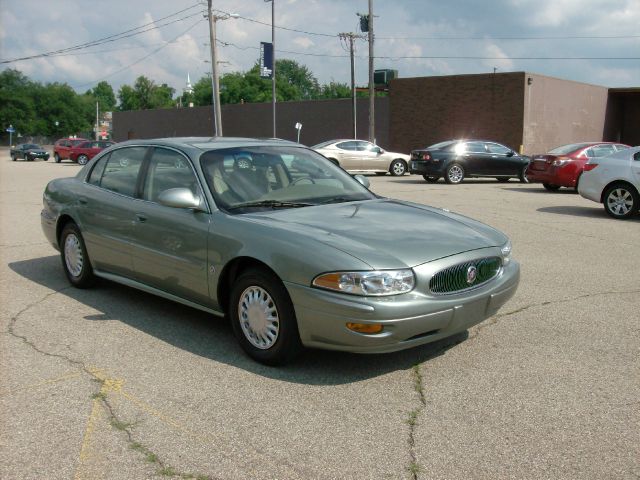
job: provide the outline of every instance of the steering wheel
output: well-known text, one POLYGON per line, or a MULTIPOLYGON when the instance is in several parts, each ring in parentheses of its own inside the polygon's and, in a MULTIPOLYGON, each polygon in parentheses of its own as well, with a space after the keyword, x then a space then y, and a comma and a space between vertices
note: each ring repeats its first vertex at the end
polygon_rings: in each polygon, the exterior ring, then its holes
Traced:
POLYGON ((311 182, 309 183, 314 184, 316 183, 314 179, 310 177, 301 177, 294 180, 290 183, 290 186, 292 186, 296 184, 301 181, 305 181, 304 180, 311 182))

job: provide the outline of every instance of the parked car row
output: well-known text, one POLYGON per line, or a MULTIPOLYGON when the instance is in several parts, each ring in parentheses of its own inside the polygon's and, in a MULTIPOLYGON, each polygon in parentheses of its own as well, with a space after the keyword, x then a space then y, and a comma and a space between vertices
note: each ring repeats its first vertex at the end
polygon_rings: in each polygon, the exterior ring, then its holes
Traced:
MULTIPOLYGON (((103 140, 95 141, 76 137, 72 138, 63 138, 55 142, 53 149, 53 156, 57 164, 63 160, 68 159, 81 165, 85 165, 93 157, 103 150, 115 144, 115 142, 103 140)), ((10 156, 13 161, 21 159, 28 161, 39 159, 47 161, 50 157, 49 152, 38 144, 25 143, 27 144, 19 144, 10 149, 10 156)))

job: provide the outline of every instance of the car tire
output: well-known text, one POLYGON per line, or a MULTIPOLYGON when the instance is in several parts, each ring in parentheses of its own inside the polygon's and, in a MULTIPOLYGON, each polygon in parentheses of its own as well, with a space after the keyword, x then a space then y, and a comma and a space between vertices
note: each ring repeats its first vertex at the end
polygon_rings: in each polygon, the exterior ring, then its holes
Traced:
POLYGON ((434 176, 423 175, 423 178, 426 182, 431 183, 437 183, 440 177, 434 176))
POLYGON ((521 183, 530 183, 527 175, 528 165, 524 165, 526 166, 523 166, 519 174, 519 179, 521 183))
POLYGON ((11 156, 11 160, 14 161, 16 161, 16 156, 12 154, 11 156))
POLYGON ((386 172, 376 172, 374 173, 378 176, 384 176, 388 173, 386 172))
POLYGON ((407 171, 407 165, 405 161, 403 160, 397 159, 392 162, 390 166, 389 171, 392 176, 403 176, 407 171))
POLYGON ((33 157, 28 156, 30 155, 25 155, 25 161, 33 161, 33 157))
POLYGON ((230 298, 229 314, 234 334, 242 349, 254 360, 267 365, 282 365, 293 359, 302 349, 294 308, 287 291, 279 278, 266 269, 249 269, 242 273, 234 283, 230 298))
POLYGON ((610 186, 605 190, 603 197, 603 202, 606 213, 612 217, 618 219, 627 219, 635 215, 640 210, 640 196, 636 190, 630 185, 622 183, 618 183, 610 186))
POLYGON ((58 153, 56 153, 55 152, 54 157, 56 163, 60 163, 61 161, 61 159, 58 153))
POLYGON ((457 184, 461 183, 464 179, 465 174, 464 169, 461 165, 457 163, 452 163, 447 169, 445 175, 445 179, 446 183, 451 184, 457 184))
POLYGON ((88 163, 88 159, 89 160, 87 155, 79 155, 76 160, 79 165, 85 165, 88 163))
POLYGON ((543 186, 546 190, 551 191, 556 191, 560 189, 561 187, 558 185, 551 184, 547 183, 543 183, 543 186))
POLYGON ((82 289, 91 287, 95 282, 96 278, 88 255, 83 237, 78 226, 71 221, 64 226, 61 233, 59 242, 62 262, 65 273, 70 283, 74 286, 82 289))
POLYGON ((496 177, 496 180, 501 183, 505 183, 509 181, 510 179, 510 177, 496 177))

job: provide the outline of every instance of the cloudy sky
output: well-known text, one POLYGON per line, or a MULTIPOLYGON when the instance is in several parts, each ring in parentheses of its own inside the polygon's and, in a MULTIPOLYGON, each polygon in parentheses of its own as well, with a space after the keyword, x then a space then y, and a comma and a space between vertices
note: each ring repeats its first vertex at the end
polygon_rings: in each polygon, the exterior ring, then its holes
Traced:
MULTIPOLYGON (((375 68, 397 68, 400 77, 408 77, 489 72, 525 71, 611 87, 640 87, 640 0, 496 0, 485 2, 466 0, 374 0, 375 28, 375 68)), ((0 0, 0 69, 16 68, 35 80, 46 82, 66 82, 81 93, 104 79, 117 89, 123 84, 132 84, 137 76, 144 74, 158 83, 166 83, 181 91, 189 73, 193 82, 210 71, 207 22, 202 13, 207 9, 205 0, 110 0, 102 2, 83 0, 0 0), (45 56, 39 55, 60 50, 62 54, 45 56), (67 50, 90 43, 94 46, 67 50), (11 61, 22 57, 36 57, 20 61, 11 61)), ((323 84, 332 81, 348 83, 350 78, 348 53, 336 35, 341 32, 358 32, 358 12, 367 12, 368 0, 276 0, 276 57, 295 60, 307 66, 323 84)), ((237 13, 241 17, 217 22, 221 73, 248 70, 257 61, 259 42, 271 40, 271 4, 261 0, 212 0, 218 14, 237 13)), ((366 41, 358 40, 356 52, 356 83, 363 86, 367 84, 368 48, 366 41)))

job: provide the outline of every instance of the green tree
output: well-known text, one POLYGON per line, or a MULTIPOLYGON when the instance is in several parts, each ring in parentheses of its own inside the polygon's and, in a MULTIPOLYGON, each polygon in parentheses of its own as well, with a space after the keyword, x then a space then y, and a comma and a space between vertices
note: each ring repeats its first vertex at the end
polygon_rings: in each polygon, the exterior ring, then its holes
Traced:
POLYGON ((86 94, 92 96, 99 103, 99 107, 101 112, 113 111, 116 106, 116 98, 114 91, 112 87, 109 83, 105 81, 101 81, 92 89, 87 91, 86 94))
POLYGON ((124 84, 119 90, 118 95, 120 103, 119 110, 135 110, 172 107, 174 105, 173 96, 176 90, 166 84, 158 85, 153 81, 144 76, 140 76, 136 80, 133 87, 124 84))
POLYGON ((0 72, 0 124, 2 136, 8 136, 5 131, 11 124, 14 127, 17 133, 30 134, 34 133, 34 122, 36 118, 34 99, 32 92, 34 88, 34 84, 27 77, 17 70, 13 69, 9 69, 0 72))
POLYGON ((351 98, 351 90, 350 86, 344 83, 339 83, 331 81, 329 84, 322 85, 319 97, 325 99, 347 98, 351 98))

